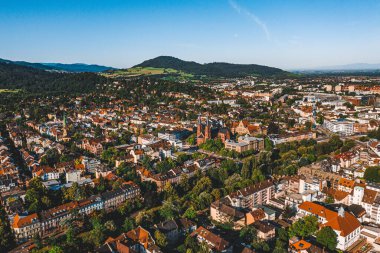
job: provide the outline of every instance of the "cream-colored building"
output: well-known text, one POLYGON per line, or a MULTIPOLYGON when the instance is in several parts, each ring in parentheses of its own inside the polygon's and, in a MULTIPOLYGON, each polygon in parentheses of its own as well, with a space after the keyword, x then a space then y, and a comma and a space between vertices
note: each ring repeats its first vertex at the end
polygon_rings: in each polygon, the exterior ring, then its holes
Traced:
POLYGON ((251 137, 246 135, 247 136, 241 136, 239 137, 237 142, 232 140, 226 140, 225 143, 225 149, 230 150, 236 151, 236 152, 240 153, 251 150, 255 150, 259 151, 264 149, 264 139, 262 138, 251 137))

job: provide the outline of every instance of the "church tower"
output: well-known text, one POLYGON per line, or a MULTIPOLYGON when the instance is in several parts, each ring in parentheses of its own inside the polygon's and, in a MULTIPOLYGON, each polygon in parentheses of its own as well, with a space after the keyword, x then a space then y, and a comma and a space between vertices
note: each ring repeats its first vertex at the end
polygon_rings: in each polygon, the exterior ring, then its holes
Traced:
POLYGON ((209 119, 209 117, 207 117, 206 121, 205 134, 204 132, 205 138, 205 140, 211 139, 211 127, 209 119))
POLYGON ((198 119, 197 130, 197 136, 200 136, 202 132, 202 126, 201 119, 201 115, 198 115, 198 119))

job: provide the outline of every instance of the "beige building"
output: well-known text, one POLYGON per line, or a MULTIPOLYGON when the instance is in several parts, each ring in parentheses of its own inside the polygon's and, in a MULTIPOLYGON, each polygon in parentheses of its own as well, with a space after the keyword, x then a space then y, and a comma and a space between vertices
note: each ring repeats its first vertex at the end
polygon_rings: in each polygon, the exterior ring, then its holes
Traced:
POLYGON ((237 142, 236 142, 232 140, 226 140, 225 145, 225 149, 229 150, 233 150, 239 153, 240 153, 251 150, 255 150, 259 151, 264 149, 264 140, 263 138, 259 138, 247 136, 240 136, 237 142))

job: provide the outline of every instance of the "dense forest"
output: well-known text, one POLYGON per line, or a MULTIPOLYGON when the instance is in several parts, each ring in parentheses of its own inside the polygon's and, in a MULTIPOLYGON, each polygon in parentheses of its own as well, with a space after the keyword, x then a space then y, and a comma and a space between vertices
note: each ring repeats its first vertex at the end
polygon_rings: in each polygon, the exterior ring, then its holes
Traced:
POLYGON ((53 91, 58 92, 62 91, 67 92, 87 92, 95 89, 96 84, 100 84, 105 83, 107 79, 105 77, 92 73, 67 73, 51 72, 26 66, 23 66, 11 63, 0 62, 0 89, 23 89, 29 92, 46 92, 53 91))
POLYGON ((31 68, 46 70, 62 72, 101 72, 109 70, 113 70, 115 68, 110 67, 92 64, 74 63, 74 64, 52 63, 34 63, 23 61, 14 61, 3 59, 0 58, 0 63, 5 63, 18 65, 22 66, 33 67, 31 68))
POLYGON ((166 56, 162 56, 146 61, 133 67, 145 67, 166 68, 170 68, 183 71, 191 74, 198 75, 202 75, 218 77, 241 77, 253 75, 258 76, 285 76, 289 74, 289 73, 277 68, 274 68, 260 65, 252 64, 240 64, 220 63, 216 62, 214 63, 200 64, 195 62, 185 61, 179 59, 174 57, 166 56))

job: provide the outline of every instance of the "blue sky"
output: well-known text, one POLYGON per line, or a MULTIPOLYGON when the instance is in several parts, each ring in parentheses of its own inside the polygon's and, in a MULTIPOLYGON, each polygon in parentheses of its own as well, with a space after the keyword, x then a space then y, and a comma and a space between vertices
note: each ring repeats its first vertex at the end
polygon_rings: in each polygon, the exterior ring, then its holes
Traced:
POLYGON ((315 67, 363 62, 368 63, 380 63, 380 0, 155 0, 0 0, 0 58, 38 62, 60 62, 67 63, 80 62, 101 64, 117 67, 129 67, 147 59, 162 55, 171 55, 182 59, 196 61, 201 63, 219 61, 238 63, 253 63, 279 67, 286 69, 315 67))

